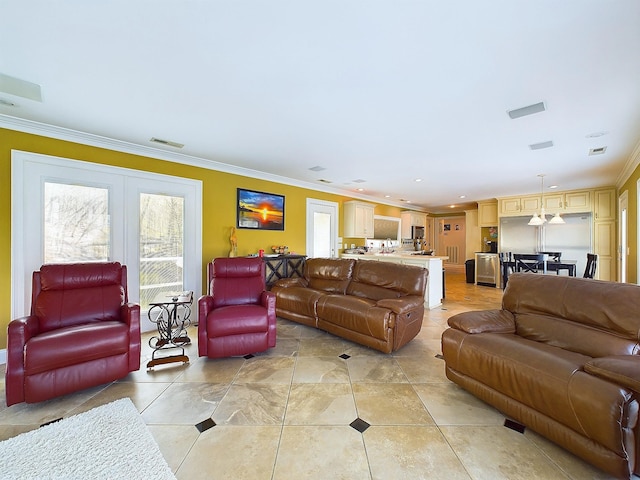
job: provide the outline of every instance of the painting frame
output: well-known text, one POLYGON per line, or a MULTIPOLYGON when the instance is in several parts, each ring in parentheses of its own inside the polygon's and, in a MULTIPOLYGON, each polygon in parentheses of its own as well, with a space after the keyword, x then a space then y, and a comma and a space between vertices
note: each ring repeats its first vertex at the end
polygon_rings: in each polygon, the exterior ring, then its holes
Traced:
POLYGON ((237 187, 237 214, 236 227, 242 229, 280 231, 284 231, 285 227, 285 196, 278 194, 237 187))

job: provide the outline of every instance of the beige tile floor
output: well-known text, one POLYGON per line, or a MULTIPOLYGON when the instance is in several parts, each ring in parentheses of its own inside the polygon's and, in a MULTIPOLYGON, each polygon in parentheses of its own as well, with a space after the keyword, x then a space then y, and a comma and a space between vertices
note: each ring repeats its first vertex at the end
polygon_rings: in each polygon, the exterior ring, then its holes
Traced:
MULTIPOLYGON (((1 384, 0 439, 8 438, 52 420, 78 413, 123 397, 130 397, 137 407, 178 479, 349 479, 472 479, 476 480, 515 479, 602 479, 611 478, 532 432, 520 434, 503 426, 504 416, 447 380, 440 354, 440 336, 450 315, 472 309, 499 307, 502 290, 466 284, 463 274, 447 273, 447 297, 442 307, 427 312, 421 334, 399 351, 389 356, 290 321, 278 319, 278 347, 247 360, 240 358, 213 360, 198 358, 196 344, 188 347, 191 363, 160 366, 149 372, 144 368, 151 352, 148 346, 142 350, 142 369, 121 381, 34 405, 21 404, 6 408, 3 380, 1 384), (361 434, 349 425, 359 417, 371 426, 361 434), (201 433, 194 425, 210 417, 217 425, 201 433), (351 356, 345 360, 337 356, 345 353, 351 356)), ((193 328, 189 337, 198 339, 193 328)))

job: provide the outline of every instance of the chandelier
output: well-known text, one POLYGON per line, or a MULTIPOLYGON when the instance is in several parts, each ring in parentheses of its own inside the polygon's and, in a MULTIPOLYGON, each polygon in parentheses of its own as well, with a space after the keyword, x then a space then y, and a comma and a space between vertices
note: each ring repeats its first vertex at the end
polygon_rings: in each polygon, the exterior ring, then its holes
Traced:
MULTIPOLYGON (((544 192, 544 174, 537 175, 541 178, 541 202, 540 215, 538 215, 536 211, 528 223, 528 225, 535 226, 540 226, 547 222, 545 211, 543 198, 544 192)), ((564 224, 565 222, 560 216, 558 211, 548 222, 550 224, 564 224)))

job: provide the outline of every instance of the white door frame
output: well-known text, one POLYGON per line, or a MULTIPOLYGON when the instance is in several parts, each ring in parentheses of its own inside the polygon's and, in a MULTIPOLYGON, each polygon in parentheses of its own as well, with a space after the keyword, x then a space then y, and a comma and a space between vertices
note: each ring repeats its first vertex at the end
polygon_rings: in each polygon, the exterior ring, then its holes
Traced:
POLYGON ((626 190, 620 194, 618 200, 618 219, 618 257, 617 261, 618 265, 618 281, 624 283, 628 281, 628 253, 629 249, 628 242, 628 191, 626 190))
POLYGON ((313 220, 315 212, 330 214, 331 218, 331 222, 330 249, 332 257, 337 257, 337 251, 339 215, 339 203, 311 198, 307 198, 306 209, 306 254, 309 258, 314 256, 314 244, 313 240, 314 230, 314 224, 313 220))

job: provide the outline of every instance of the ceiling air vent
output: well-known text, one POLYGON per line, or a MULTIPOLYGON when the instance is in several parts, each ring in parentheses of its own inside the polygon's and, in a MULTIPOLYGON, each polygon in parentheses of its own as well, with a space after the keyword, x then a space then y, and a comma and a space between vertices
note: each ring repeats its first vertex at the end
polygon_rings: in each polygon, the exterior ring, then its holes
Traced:
POLYGON ((606 146, 604 147, 593 148, 589 150, 589 155, 597 155, 605 153, 607 147, 606 146))
POLYGON ((152 137, 150 140, 151 142, 158 143, 163 145, 170 146, 176 148, 183 148, 184 144, 179 143, 152 137))
POLYGON ((545 106, 543 102, 540 102, 535 104, 527 106, 512 110, 506 111, 511 119, 514 119, 526 116, 545 111, 546 110, 545 106))
POLYGON ((315 166, 308 169, 315 172, 317 172, 321 171, 326 170, 326 168, 321 166, 315 166))
POLYGON ((332 183, 332 181, 324 179, 320 179, 317 181, 328 184, 332 183))
POLYGON ((538 150, 552 147, 554 145, 552 141, 544 141, 546 142, 542 142, 534 144, 529 145, 530 150, 538 150))

